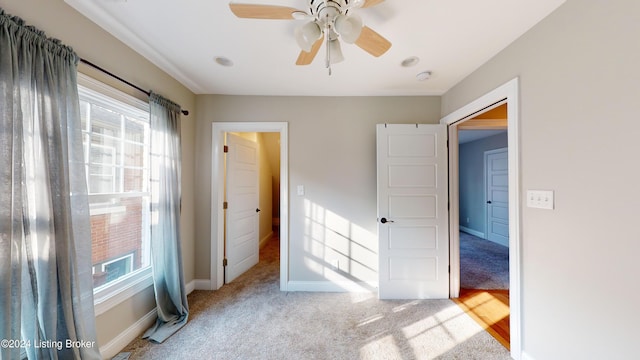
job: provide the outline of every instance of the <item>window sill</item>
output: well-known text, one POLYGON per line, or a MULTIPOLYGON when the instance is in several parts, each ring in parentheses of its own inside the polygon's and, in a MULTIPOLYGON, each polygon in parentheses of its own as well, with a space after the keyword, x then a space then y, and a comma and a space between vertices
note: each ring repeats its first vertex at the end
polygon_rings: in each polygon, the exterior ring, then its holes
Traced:
POLYGON ((94 290, 94 307, 95 317, 103 314, 123 302, 129 299, 138 293, 153 285, 153 276, 151 266, 137 271, 105 287, 94 290))

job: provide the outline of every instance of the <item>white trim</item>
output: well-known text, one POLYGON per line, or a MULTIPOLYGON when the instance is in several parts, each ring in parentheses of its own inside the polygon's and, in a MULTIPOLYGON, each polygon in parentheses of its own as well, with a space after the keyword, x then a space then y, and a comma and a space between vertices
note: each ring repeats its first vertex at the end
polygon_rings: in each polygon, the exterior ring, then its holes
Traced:
POLYGON ((485 234, 482 232, 469 228, 468 228, 461 225, 460 224, 459 229, 464 232, 475 236, 480 238, 485 239, 485 234))
POLYGON ((272 230, 270 233, 269 233, 260 240, 259 244, 259 248, 261 249, 265 246, 266 246, 269 241, 273 237, 274 233, 272 230))
POLYGON ((117 19, 102 9, 102 5, 99 1, 65 0, 67 4, 110 33, 115 37, 144 57, 164 71, 186 86, 195 94, 207 93, 207 91, 201 87, 180 69, 174 65, 145 41, 141 39, 138 35, 130 30, 117 19))
POLYGON ((147 288, 153 285, 152 270, 150 266, 139 270, 108 284, 102 289, 98 288, 94 293, 94 311, 96 316, 100 315, 147 288))
POLYGON ((212 122, 212 149, 211 200, 211 227, 210 288, 214 290, 219 289, 224 283, 223 257, 224 241, 223 217, 222 204, 224 199, 223 186, 219 186, 224 183, 224 161, 223 156, 224 132, 278 132, 280 136, 280 291, 288 291, 289 273, 289 257, 288 252, 289 246, 288 225, 289 217, 288 213, 289 209, 288 198, 289 194, 288 173, 288 123, 284 122, 212 122))
POLYGON ((109 359, 115 356, 131 342, 136 339, 146 330, 151 327, 156 320, 157 316, 157 310, 155 307, 153 310, 146 314, 141 318, 129 327, 106 344, 100 347, 99 350, 103 359, 109 359))
POLYGON ((521 360, 534 360, 536 359, 527 353, 523 351, 522 354, 521 360))
POLYGON ((110 86, 102 82, 82 73, 78 73, 78 84, 88 90, 85 96, 103 106, 106 104, 116 107, 121 108, 123 104, 129 105, 137 109, 137 111, 133 111, 130 109, 122 109, 126 114, 135 118, 144 117, 148 119, 149 115, 149 103, 110 86))
POLYGON ((185 291, 187 295, 191 294, 194 290, 215 290, 211 288, 211 281, 208 279, 194 279, 189 282, 189 283, 185 284, 185 291))
POLYGON ((211 288, 211 281, 208 279, 195 279, 194 281, 193 279, 194 285, 194 290, 213 290, 215 289, 211 288))
MULTIPOLYGON (((521 259, 520 250, 521 246, 520 183, 520 173, 519 160, 520 156, 519 133, 519 79, 515 78, 446 116, 441 119, 442 124, 450 125, 449 132, 450 144, 458 144, 457 129, 455 123, 500 102, 506 101, 508 105, 507 113, 508 119, 509 177, 509 238, 510 298, 510 345, 512 358, 518 360, 522 357, 521 312, 522 303, 521 296, 521 259)), ((450 233, 451 297, 459 297, 459 232, 459 218, 458 150, 457 146, 453 145, 449 147, 450 191, 450 233)))
POLYGON ((196 281, 195 279, 185 284, 185 290, 187 296, 195 290, 195 281, 196 281))
POLYGON ((343 281, 290 281, 288 284, 288 291, 313 292, 342 292, 365 293, 371 293, 377 296, 378 282, 365 282, 343 281))
POLYGON ((459 145, 457 128, 453 127, 449 127, 448 132, 448 148, 449 162, 448 166, 449 176, 449 236, 450 243, 449 250, 450 261, 449 265, 450 291, 450 298, 459 298, 460 280, 460 273, 459 254, 460 250, 459 243, 460 243, 459 234, 460 225, 459 218, 459 174, 459 145))

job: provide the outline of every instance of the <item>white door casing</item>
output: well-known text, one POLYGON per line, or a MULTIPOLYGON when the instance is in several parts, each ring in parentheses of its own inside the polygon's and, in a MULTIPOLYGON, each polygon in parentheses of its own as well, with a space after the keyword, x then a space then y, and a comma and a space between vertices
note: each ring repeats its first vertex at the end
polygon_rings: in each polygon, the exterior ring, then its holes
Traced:
POLYGON ((442 118, 440 123, 449 126, 449 154, 450 212, 450 250, 451 271, 450 290, 452 299, 458 297, 460 289, 459 252, 459 238, 458 234, 459 224, 458 193, 459 189, 458 180, 458 155, 457 124, 477 114, 505 102, 508 106, 507 114, 509 185, 509 262, 510 283, 509 287, 510 313, 510 351, 512 359, 519 360, 523 358, 521 335, 522 331, 521 314, 521 256, 520 252, 521 240, 520 187, 520 173, 519 160, 520 156, 519 135, 519 78, 514 78, 454 111, 442 118))
POLYGON ((379 299, 417 299, 428 298, 432 299, 449 297, 449 265, 447 155, 447 140, 446 125, 396 125, 378 124, 377 129, 377 173, 379 260, 379 299))
POLYGON ((211 130, 212 134, 211 145, 211 185, 210 246, 210 278, 206 280, 197 280, 195 285, 196 289, 209 290, 218 290, 224 285, 224 269, 223 265, 224 253, 224 209, 223 211, 225 174, 224 165, 224 154, 223 149, 225 142, 225 134, 229 132, 275 132, 280 134, 280 227, 279 231, 280 243, 280 291, 289 291, 289 187, 288 180, 289 176, 288 155, 288 122, 213 122, 211 130))
POLYGON ((228 151, 226 157, 226 196, 228 205, 226 211, 226 250, 227 266, 225 270, 225 282, 229 283, 253 266, 258 263, 259 249, 259 224, 258 209, 259 201, 258 192, 259 188, 258 155, 257 143, 233 134, 227 133, 227 140, 228 151))
POLYGON ((486 239, 504 246, 509 246, 509 201, 508 166, 508 148, 502 148, 484 152, 484 158, 486 194, 486 239))

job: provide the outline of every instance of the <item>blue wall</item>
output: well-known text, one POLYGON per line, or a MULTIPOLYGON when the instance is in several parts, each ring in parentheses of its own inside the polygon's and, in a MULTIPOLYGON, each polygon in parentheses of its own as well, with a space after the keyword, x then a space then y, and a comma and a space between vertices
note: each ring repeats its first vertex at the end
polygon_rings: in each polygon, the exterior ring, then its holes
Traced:
POLYGON ((459 164, 460 226, 467 228, 475 232, 485 234, 486 220, 486 209, 484 195, 485 190, 484 167, 484 152, 490 150, 507 147, 507 132, 459 145, 459 164))

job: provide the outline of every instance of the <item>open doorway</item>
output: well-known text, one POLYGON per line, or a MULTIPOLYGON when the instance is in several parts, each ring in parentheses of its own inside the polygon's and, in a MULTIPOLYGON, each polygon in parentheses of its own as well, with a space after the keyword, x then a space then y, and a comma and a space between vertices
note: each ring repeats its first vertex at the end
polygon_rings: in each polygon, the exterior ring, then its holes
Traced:
POLYGON ((508 161, 507 104, 504 102, 457 125, 458 135, 458 185, 459 201, 458 205, 460 222, 459 226, 460 246, 460 288, 470 290, 508 290, 509 286, 508 177, 508 161))
POLYGON ((457 125, 458 137, 459 202, 458 207, 460 220, 459 233, 460 294, 455 301, 505 347, 510 348, 509 309, 509 249, 508 188, 508 161, 507 104, 504 102, 457 125))
POLYGON ((509 288, 508 292, 509 300, 509 344, 511 353, 514 358, 520 358, 521 350, 520 336, 521 332, 521 312, 520 279, 521 268, 520 259, 520 198, 518 126, 519 120, 518 79, 514 79, 495 89, 446 116, 440 122, 449 126, 449 179, 450 191, 449 198, 451 207, 450 216, 450 297, 455 299, 460 297, 460 235, 459 231, 461 223, 459 204, 459 171, 458 126, 480 114, 505 104, 507 105, 508 167, 508 178, 509 190, 508 194, 509 244, 509 288))
POLYGON ((264 173, 271 173, 272 178, 260 182, 260 188, 259 192, 263 195, 271 195, 271 199, 263 200, 263 204, 256 208, 260 218, 259 239, 264 243, 272 238, 271 232, 277 231, 280 244, 280 281, 282 290, 286 290, 288 261, 288 192, 287 123, 213 123, 212 132, 212 165, 211 198, 211 221, 212 225, 211 242, 211 269, 212 289, 219 289, 225 282, 224 270, 225 248, 225 193, 225 155, 224 151, 226 135, 230 133, 240 133, 247 137, 254 137, 261 140, 264 155, 274 153, 268 162, 269 169, 263 168, 264 173), (276 179, 273 179, 274 170, 276 179))
POLYGON ((224 284, 229 283, 261 261, 259 253, 269 242, 278 242, 280 182, 280 134, 276 132, 226 132, 224 149, 225 163, 224 190, 224 284))

